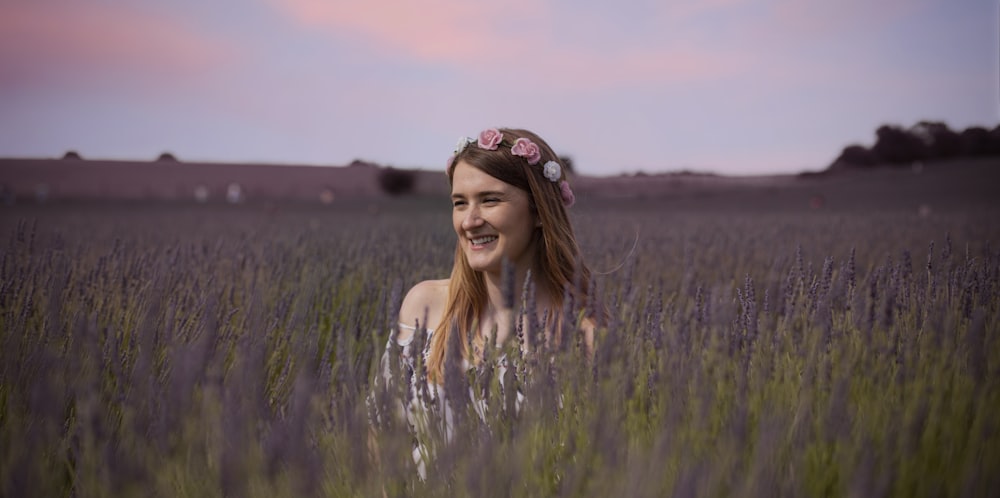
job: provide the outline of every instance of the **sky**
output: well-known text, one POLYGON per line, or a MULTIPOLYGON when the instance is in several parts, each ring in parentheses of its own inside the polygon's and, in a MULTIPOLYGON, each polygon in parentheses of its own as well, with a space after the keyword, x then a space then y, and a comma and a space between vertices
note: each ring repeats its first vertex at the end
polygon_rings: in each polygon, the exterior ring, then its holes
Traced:
POLYGON ((590 175, 689 170, 734 175, 785 173, 824 169, 848 144, 872 145, 876 128, 883 124, 912 125, 922 120, 943 121, 955 130, 1000 124, 1000 7, 997 0, 617 0, 342 0, 0 0, 0 157, 58 157, 73 149, 85 158, 147 160, 169 151, 180 160, 331 165, 343 165, 357 159, 398 167, 442 170, 458 138, 495 126, 524 127, 541 135, 560 154, 572 157, 578 171, 590 175))

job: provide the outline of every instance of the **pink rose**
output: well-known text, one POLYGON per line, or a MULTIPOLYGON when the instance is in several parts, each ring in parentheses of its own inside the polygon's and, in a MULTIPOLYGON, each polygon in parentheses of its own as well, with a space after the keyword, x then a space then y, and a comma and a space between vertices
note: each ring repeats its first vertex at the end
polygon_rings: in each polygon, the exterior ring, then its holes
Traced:
POLYGON ((450 169, 455 159, 455 154, 451 154, 453 155, 450 155, 447 161, 447 164, 446 169, 450 169))
POLYGON ((521 156, 526 158, 529 165, 535 165, 540 161, 541 155, 539 147, 528 139, 524 138, 518 138, 515 142, 511 149, 513 155, 521 156))
POLYGON ((496 150, 503 139, 502 133, 498 130, 494 128, 483 130, 479 135, 478 142, 479 147, 486 150, 496 150))
POLYGON ((563 180, 565 181, 560 182, 560 188, 562 200, 564 205, 568 208, 572 206, 575 202, 575 197, 567 181, 563 180))

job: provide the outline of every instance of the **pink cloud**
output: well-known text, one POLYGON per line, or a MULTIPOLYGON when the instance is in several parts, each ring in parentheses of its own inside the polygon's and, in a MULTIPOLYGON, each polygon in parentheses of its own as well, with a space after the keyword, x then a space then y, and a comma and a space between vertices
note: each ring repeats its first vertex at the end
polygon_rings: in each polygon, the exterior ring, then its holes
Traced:
MULTIPOLYGON (((652 44, 624 43, 613 37, 602 37, 602 33, 624 29, 595 11, 588 16, 577 11, 570 17, 560 15, 541 3, 528 0, 509 0, 501 4, 450 0, 431 0, 420 2, 409 0, 381 0, 365 2, 329 2, 322 0, 270 0, 275 8, 304 26, 327 32, 331 36, 362 44, 386 56, 402 57, 424 63, 452 66, 481 77, 514 84, 530 84, 542 88, 558 89, 569 87, 589 91, 610 86, 643 84, 648 85, 689 81, 731 73, 739 69, 745 59, 738 54, 699 48, 681 40, 661 39, 652 44)), ((715 0, 703 8, 717 8, 740 0, 715 0)))
POLYGON ((271 0, 271 5, 307 27, 330 30, 333 34, 360 37, 391 51, 399 51, 426 61, 454 62, 503 57, 503 52, 525 45, 517 40, 508 40, 501 45, 491 23, 505 15, 515 16, 528 25, 535 24, 542 14, 541 10, 528 0, 509 0, 501 4, 489 4, 456 0, 429 0, 418 2, 410 0, 384 0, 361 2, 310 0, 271 0))
POLYGON ((132 77, 169 84, 181 83, 190 76, 204 73, 232 58, 235 51, 222 42, 191 31, 169 18, 136 12, 123 8, 73 2, 7 2, 0 5, 0 75, 0 86, 22 88, 43 84, 74 84, 90 79, 99 81, 109 78, 132 77))

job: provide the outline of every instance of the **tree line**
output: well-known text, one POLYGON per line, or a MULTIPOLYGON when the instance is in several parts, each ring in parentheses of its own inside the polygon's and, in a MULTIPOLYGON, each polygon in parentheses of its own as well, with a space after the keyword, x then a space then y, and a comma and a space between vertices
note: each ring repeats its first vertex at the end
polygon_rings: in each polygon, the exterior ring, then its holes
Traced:
POLYGON ((945 123, 936 121, 921 121, 908 128, 892 124, 881 125, 876 131, 876 142, 870 147, 858 144, 847 145, 829 167, 830 169, 853 168, 863 168, 887 165, 892 166, 908 166, 916 162, 966 157, 1000 156, 1000 124, 991 130, 980 126, 973 126, 960 131, 951 130, 945 123))

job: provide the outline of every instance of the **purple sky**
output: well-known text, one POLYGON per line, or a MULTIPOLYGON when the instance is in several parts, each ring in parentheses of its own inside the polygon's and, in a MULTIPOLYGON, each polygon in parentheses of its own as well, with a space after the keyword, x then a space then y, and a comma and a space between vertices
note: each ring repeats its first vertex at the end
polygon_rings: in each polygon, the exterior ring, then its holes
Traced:
POLYGON ((678 1, 508 0, 499 3, 462 0, 131 0, 0 0, 0 157, 58 157, 71 148, 87 158, 151 159, 167 150, 182 160, 271 162, 340 165, 359 158, 393 166, 441 169, 458 137, 492 126, 526 127, 541 134, 560 153, 572 156, 581 172, 597 175, 689 169, 737 175, 823 169, 848 143, 872 144, 875 128, 886 122, 908 126, 924 119, 944 121, 955 130, 1000 123, 1000 11, 997 0, 737 0, 678 1))

